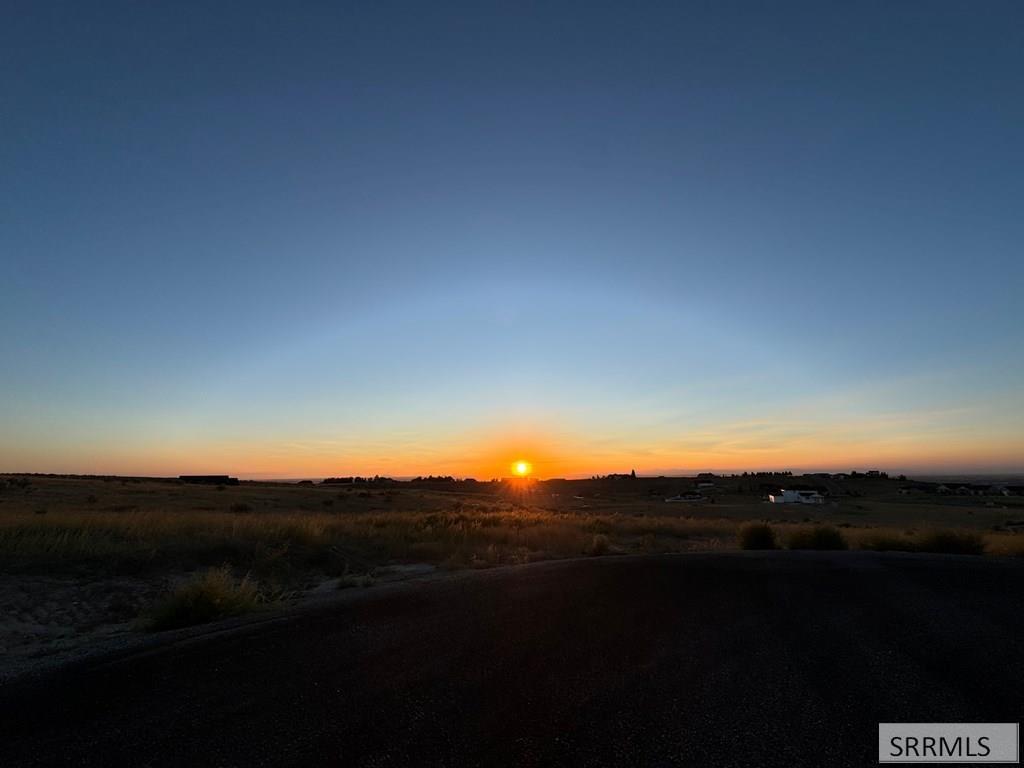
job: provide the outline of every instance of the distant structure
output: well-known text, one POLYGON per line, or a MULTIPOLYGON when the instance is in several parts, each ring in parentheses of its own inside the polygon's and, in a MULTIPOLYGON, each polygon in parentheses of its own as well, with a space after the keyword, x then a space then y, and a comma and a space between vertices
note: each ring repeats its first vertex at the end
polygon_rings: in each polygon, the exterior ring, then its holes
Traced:
POLYGON ((679 494, 675 496, 669 497, 664 500, 667 503, 692 503, 705 501, 705 497, 698 493, 692 493, 679 494))
POLYGON ((898 493, 905 496, 923 494, 955 495, 968 496, 1001 496, 1006 497, 1024 495, 1024 486, 1001 483, 992 484, 986 483, 937 482, 910 481, 898 489, 898 493))
POLYGON ((182 475, 178 477, 182 482, 196 484, 223 485, 239 485, 239 479, 226 475, 182 475))
POLYGON ((768 495, 769 502, 777 504, 784 503, 819 504, 824 503, 824 498, 817 490, 794 490, 782 489, 777 493, 772 493, 768 495))

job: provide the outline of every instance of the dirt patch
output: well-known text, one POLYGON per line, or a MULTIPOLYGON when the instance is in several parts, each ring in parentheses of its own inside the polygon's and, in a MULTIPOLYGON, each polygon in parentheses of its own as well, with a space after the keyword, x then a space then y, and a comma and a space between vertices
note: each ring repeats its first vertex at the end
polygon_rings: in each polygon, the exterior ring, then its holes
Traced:
POLYGON ((0 619, 0 670, 23 661, 59 653, 96 642, 101 639, 132 632, 134 620, 141 610, 155 598, 166 585, 166 579, 123 578, 93 581, 67 576, 33 576, 0 574, 0 605, 4 606, 0 619))
MULTIPOLYGON (((80 653, 87 653, 99 647, 140 638, 146 634, 137 619, 174 585, 185 581, 193 574, 182 572, 146 578, 134 577, 110 577, 89 579, 84 576, 38 576, 22 574, 0 574, 0 680, 20 674, 38 666, 61 662, 80 653)), ((437 570, 431 563, 387 564, 376 569, 367 586, 407 580, 430 575, 437 570)), ((289 593, 280 604, 294 604, 304 599, 338 592, 339 579, 333 578, 321 582, 313 588, 289 593)))

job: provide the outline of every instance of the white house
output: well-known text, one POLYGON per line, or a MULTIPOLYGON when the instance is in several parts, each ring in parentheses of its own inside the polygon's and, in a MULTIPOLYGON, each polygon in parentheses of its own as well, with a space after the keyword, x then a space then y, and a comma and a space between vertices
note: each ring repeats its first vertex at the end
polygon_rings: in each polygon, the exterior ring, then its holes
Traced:
POLYGON ((789 503, 820 504, 824 503, 824 497, 818 492, 814 490, 790 490, 782 489, 779 493, 773 494, 769 494, 769 501, 772 503, 789 503))

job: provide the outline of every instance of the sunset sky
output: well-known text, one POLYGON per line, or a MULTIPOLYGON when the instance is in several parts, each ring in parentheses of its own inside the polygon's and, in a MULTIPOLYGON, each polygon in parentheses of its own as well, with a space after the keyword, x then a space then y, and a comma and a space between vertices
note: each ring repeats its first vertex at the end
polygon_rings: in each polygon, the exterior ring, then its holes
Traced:
POLYGON ((0 34, 0 470, 167 475, 209 472, 276 478, 353 474, 499 476, 524 457, 541 477, 701 470, 878 468, 914 472, 1024 472, 1024 4, 1017 2, 709 3, 382 3, 353 4, 28 3, 6 7, 0 34))

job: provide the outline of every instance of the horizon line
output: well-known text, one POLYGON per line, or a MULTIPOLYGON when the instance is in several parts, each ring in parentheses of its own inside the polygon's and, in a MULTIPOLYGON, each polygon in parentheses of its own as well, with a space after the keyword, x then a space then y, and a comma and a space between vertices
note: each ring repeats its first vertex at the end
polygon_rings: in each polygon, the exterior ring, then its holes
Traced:
MULTIPOLYGON (((889 479, 920 477, 939 477, 951 475, 971 476, 1024 475, 1024 468, 954 469, 950 468, 908 469, 889 470, 874 466, 866 469, 846 468, 795 468, 723 469, 701 468, 676 468, 646 472, 636 472, 636 479, 685 478, 705 474, 720 476, 733 476, 788 473, 794 476, 848 474, 874 472, 884 473, 889 479)), ((337 477, 348 477, 368 479, 377 478, 399 482, 409 482, 421 478, 451 478, 456 481, 474 481, 484 483, 507 480, 522 480, 522 478, 509 475, 483 478, 473 475, 437 474, 384 475, 380 474, 356 474, 277 475, 270 473, 232 472, 184 472, 177 474, 128 474, 93 472, 5 471, 0 471, 0 476, 34 476, 168 480, 177 480, 183 476, 222 475, 248 481, 281 482, 320 481, 337 477)), ((573 473, 555 476, 531 475, 529 479, 537 481, 570 480, 586 480, 629 476, 632 471, 598 473, 573 473)))

